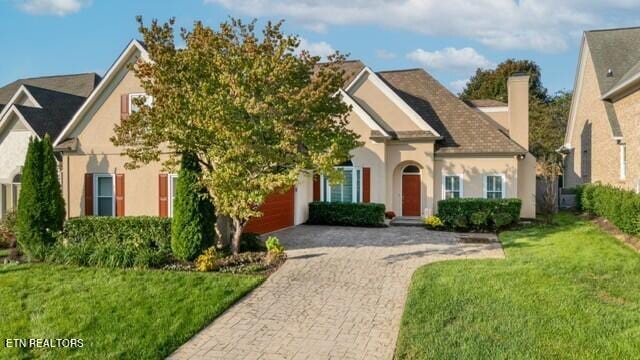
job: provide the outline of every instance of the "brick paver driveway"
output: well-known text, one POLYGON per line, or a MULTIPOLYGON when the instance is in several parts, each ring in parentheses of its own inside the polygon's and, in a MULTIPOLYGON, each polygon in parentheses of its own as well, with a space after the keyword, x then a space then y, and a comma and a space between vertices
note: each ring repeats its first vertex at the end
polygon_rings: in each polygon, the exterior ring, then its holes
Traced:
POLYGON ((432 262, 453 259, 476 258, 499 258, 504 256, 500 244, 460 244, 453 233, 431 232, 419 227, 361 228, 317 226, 299 226, 276 233, 287 249, 288 261, 262 285, 227 311, 176 351, 171 358, 180 359, 392 359, 408 285, 412 274, 419 266, 432 262))

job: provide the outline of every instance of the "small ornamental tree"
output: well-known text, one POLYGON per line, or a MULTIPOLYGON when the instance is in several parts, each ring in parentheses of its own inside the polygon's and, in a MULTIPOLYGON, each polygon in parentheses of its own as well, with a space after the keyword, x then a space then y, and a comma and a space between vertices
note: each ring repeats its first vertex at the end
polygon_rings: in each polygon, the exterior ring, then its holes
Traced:
POLYGON ((56 233, 62 230, 65 213, 63 200, 57 170, 57 165, 54 155, 51 140, 47 134, 43 140, 31 139, 29 145, 22 173, 21 186, 17 216, 17 239, 23 251, 32 258, 42 260, 45 256, 50 245, 54 243, 56 233))
POLYGON ((175 257, 181 260, 190 261, 194 259, 207 247, 213 244, 215 229, 215 215, 214 208, 208 193, 199 182, 199 176, 201 172, 201 168, 196 157, 188 153, 182 156, 181 167, 178 176, 176 194, 173 207, 173 211, 171 247, 175 257))
POLYGON ((249 219, 262 215, 259 209, 269 194, 290 189, 304 171, 322 173, 334 182, 342 177, 333 166, 350 159, 349 151, 360 145, 357 134, 347 129, 348 106, 336 95, 343 83, 344 71, 340 65, 346 59, 338 53, 331 55, 326 63, 304 51, 296 51, 300 43, 299 37, 282 34, 281 23, 267 23, 259 36, 255 32, 255 21, 247 25, 233 18, 215 30, 197 21, 192 30, 183 29, 181 35, 186 46, 177 48, 174 41, 173 19, 163 25, 154 20, 148 28, 138 17, 139 26, 150 60, 136 63, 134 70, 147 94, 153 96, 153 106, 147 106, 139 101, 140 109, 115 128, 114 145, 123 146, 131 160, 126 166, 131 168, 160 159, 161 152, 168 150, 173 156, 166 162, 175 164, 177 154, 193 153, 201 166, 200 183, 206 188, 214 202, 217 215, 229 217, 233 223, 232 253, 238 254, 241 234, 249 219))

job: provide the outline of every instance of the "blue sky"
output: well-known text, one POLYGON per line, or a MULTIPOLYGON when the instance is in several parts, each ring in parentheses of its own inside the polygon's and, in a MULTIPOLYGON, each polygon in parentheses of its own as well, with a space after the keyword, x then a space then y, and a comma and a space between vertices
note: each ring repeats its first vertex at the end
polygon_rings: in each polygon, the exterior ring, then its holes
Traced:
POLYGON ((333 50, 350 53, 350 58, 361 59, 375 70, 424 67, 451 90, 458 91, 477 67, 491 67, 507 58, 535 60, 542 68, 544 85, 552 92, 572 88, 581 33, 586 29, 640 25, 640 0, 448 0, 261 0, 0 0, 0 40, 4 46, 0 68, 0 84, 5 84, 18 78, 47 75, 89 72, 104 73, 130 39, 138 37, 135 16, 142 15, 146 20, 176 17, 178 25, 188 27, 197 19, 214 26, 232 16, 247 19, 271 20, 286 19, 285 31, 300 35, 306 48, 321 56, 333 50))

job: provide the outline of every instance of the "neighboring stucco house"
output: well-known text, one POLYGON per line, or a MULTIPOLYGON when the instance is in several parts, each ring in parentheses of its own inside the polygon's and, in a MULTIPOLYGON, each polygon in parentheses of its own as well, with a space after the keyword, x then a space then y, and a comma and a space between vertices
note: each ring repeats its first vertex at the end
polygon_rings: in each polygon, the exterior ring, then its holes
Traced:
POLYGON ((54 140, 101 79, 96 73, 40 77, 16 80, 0 89, 0 218, 17 206, 22 167, 25 160, 28 144, 31 137, 41 138, 48 133, 54 140))
POLYGON ((638 191, 640 191, 640 28, 629 28, 586 31, 583 36, 565 142, 560 151, 565 154, 564 188, 571 188, 583 183, 600 182, 638 191))
MULTIPOLYGON (((263 233, 305 222, 308 214, 308 203, 315 200, 384 203, 387 209, 404 216, 423 216, 436 212, 437 201, 446 197, 482 197, 495 198, 518 197, 523 200, 522 217, 535 217, 535 159, 528 150, 528 76, 517 76, 509 79, 509 104, 479 102, 472 107, 461 101, 422 69, 415 69, 375 73, 357 60, 344 63, 349 76, 339 95, 353 109, 349 116, 349 127, 361 136, 364 146, 353 150, 351 161, 342 166, 345 176, 345 183, 332 187, 320 176, 302 175, 296 187, 288 192, 271 196, 262 208, 265 215, 250 222, 246 230, 263 233)), ((131 98, 144 95, 139 82, 128 65, 148 57, 144 47, 136 41, 132 41, 111 68, 56 141, 56 149, 62 153, 64 193, 68 216, 93 215, 150 215, 171 216, 175 175, 164 173, 159 162, 134 170, 126 170, 123 165, 127 160, 110 141, 114 126, 132 111, 131 98)))

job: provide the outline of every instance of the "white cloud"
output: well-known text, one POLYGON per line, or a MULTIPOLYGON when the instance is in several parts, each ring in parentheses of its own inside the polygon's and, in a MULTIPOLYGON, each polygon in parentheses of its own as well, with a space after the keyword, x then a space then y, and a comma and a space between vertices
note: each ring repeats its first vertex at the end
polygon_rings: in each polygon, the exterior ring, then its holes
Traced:
POLYGON ((321 25, 347 25, 370 24, 402 29, 432 36, 454 36, 467 38, 495 48, 508 49, 532 49, 540 51, 560 51, 566 49, 569 43, 574 44, 573 35, 586 29, 633 24, 640 9, 640 0, 613 0, 609 1, 591 0, 450 0, 446 1, 436 0, 259 0, 204 0, 205 2, 218 4, 232 11, 256 17, 265 16, 283 17, 302 24, 310 24, 319 29, 327 29, 321 25))
POLYGON ((324 41, 316 42, 311 42, 304 38, 300 38, 300 45, 298 50, 306 50, 312 55, 321 57, 325 60, 328 55, 335 53, 335 51, 332 46, 328 43, 324 41))
POLYGON ((465 87, 468 81, 468 79, 460 79, 462 80, 457 80, 450 82, 448 87, 450 91, 454 93, 455 94, 460 94, 465 87))
POLYGON ((82 8, 90 4, 88 0, 22 0, 17 2, 17 7, 24 12, 34 15, 50 15, 63 16, 77 12, 82 8))
POLYGON ((453 72, 466 73, 473 71, 478 68, 486 68, 493 67, 496 65, 482 55, 478 53, 475 49, 468 47, 458 49, 452 47, 448 47, 443 49, 431 52, 421 49, 417 49, 407 54, 408 58, 419 63, 429 69, 453 71, 453 72))
POLYGON ((315 23, 309 23, 301 24, 303 28, 318 33, 326 33, 328 29, 327 28, 327 24, 319 22, 315 23))
POLYGON ((384 60, 390 60, 396 58, 396 54, 387 50, 383 49, 378 49, 375 54, 377 58, 384 60))

